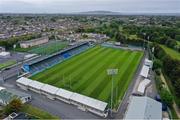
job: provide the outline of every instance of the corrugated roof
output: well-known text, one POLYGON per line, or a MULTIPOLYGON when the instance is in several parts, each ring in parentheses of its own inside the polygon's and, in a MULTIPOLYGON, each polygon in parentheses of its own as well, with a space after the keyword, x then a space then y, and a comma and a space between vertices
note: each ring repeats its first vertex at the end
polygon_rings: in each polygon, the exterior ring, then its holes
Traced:
POLYGON ((72 97, 73 92, 68 91, 60 88, 56 93, 56 95, 62 97, 63 98, 70 99, 71 95, 72 97))
POLYGON ((7 103, 14 99, 15 98, 19 97, 9 92, 4 89, 5 90, 1 90, 0 93, 0 100, 5 101, 7 103))
POLYGON ((149 67, 145 65, 142 66, 144 67, 142 67, 140 75, 147 78, 148 76, 149 71, 149 67))
POLYGON ((145 79, 141 81, 138 87, 137 91, 143 94, 144 94, 145 90, 147 86, 151 81, 149 79, 145 79))
POLYGON ((4 89, 0 91, 0 100, 5 101, 7 103, 14 99, 15 98, 20 98, 30 96, 32 96, 23 92, 18 91, 14 89, 4 89))
POLYGON ((107 105, 108 104, 99 100, 88 97, 77 93, 75 93, 71 96, 71 100, 73 100, 80 103, 85 105, 96 109, 102 111, 104 111, 107 105))
POLYGON ((147 66, 152 66, 153 65, 153 61, 148 59, 145 59, 144 65, 145 64, 147 66))
POLYGON ((33 81, 29 79, 24 77, 22 77, 17 80, 16 81, 16 82, 24 85, 27 86, 33 81))
POLYGON ((128 107, 128 110, 126 114, 125 119, 157 119, 161 120, 162 118, 162 105, 161 103, 150 98, 145 96, 146 97, 142 97, 132 96, 131 102, 130 103, 128 107))
POLYGON ((23 77, 19 79, 18 78, 17 82, 21 83, 36 89, 46 91, 44 92, 48 92, 55 95, 59 96, 63 98, 69 99, 80 103, 93 108, 101 111, 104 111, 107 105, 108 104, 104 102, 96 99, 92 98, 76 93, 66 90, 49 85, 36 81, 34 81, 23 77))
POLYGON ((28 86, 29 86, 36 89, 40 90, 45 84, 37 81, 33 81, 33 79, 31 83, 30 82, 28 86))
POLYGON ((51 94, 54 94, 60 89, 51 85, 46 84, 40 89, 43 91, 47 92, 51 94))
POLYGON ((0 91, 6 88, 0 86, 0 91))

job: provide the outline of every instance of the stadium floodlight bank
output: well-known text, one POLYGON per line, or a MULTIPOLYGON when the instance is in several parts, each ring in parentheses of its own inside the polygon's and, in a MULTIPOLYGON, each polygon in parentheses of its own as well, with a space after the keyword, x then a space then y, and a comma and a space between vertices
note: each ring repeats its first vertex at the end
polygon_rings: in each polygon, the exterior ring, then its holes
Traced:
POLYGON ((67 90, 65 90, 61 88, 59 88, 46 84, 36 81, 34 81, 24 77, 20 77, 16 82, 19 87, 24 90, 30 90, 39 94, 45 95, 48 98, 53 100, 56 99, 60 100, 66 103, 71 104, 78 106, 78 108, 82 108, 83 109, 86 111, 88 111, 103 117, 107 117, 108 114, 106 110, 107 104, 106 102, 103 102, 99 100, 82 95, 77 93, 71 92, 67 90))

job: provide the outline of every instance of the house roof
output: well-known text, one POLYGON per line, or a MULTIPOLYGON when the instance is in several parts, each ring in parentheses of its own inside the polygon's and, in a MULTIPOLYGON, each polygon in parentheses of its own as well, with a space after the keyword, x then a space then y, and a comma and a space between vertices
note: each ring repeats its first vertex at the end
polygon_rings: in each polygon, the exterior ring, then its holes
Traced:
POLYGON ((14 89, 4 89, 0 90, 0 100, 5 101, 7 103, 14 99, 15 98, 20 98, 28 96, 30 96, 30 95, 23 92, 18 91, 14 89))

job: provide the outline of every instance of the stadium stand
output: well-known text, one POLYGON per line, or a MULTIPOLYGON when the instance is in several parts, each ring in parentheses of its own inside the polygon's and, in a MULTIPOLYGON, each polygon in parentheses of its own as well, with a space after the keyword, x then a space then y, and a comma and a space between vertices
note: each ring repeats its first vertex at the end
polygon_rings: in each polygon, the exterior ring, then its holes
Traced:
POLYGON ((30 62, 23 65, 22 69, 26 72, 33 74, 35 74, 42 71, 47 68, 51 67, 67 59, 84 51, 91 47, 89 43, 87 42, 82 42, 84 43, 80 43, 76 45, 66 49, 54 54, 40 58, 36 60, 34 60, 30 62))
POLYGON ((107 106, 108 105, 107 103, 90 97, 86 96, 73 92, 60 88, 59 88, 46 84, 23 77, 20 77, 16 82, 19 87, 24 90, 30 90, 37 93, 45 95, 48 98, 53 100, 55 99, 60 100, 66 103, 71 104, 72 104, 85 111, 88 111, 95 114, 103 117, 107 117, 108 113, 107 106))

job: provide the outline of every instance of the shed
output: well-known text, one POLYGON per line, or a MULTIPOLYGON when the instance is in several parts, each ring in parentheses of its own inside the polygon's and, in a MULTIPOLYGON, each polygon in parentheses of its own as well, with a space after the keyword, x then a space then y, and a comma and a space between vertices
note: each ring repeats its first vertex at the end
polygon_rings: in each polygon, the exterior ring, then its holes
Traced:
POLYGON ((0 52, 0 58, 9 58, 10 56, 10 52, 8 52, 2 51, 4 52, 0 52))
POLYGON ((144 64, 141 70, 140 75, 146 78, 148 77, 149 69, 149 67, 145 65, 144 64))
POLYGON ((153 64, 153 61, 149 60, 150 59, 145 59, 145 61, 144 65, 148 66, 148 67, 152 68, 153 64))
POLYGON ((151 81, 149 79, 145 79, 141 81, 138 87, 137 92, 141 95, 143 95, 145 92, 146 87, 150 84, 151 81))

